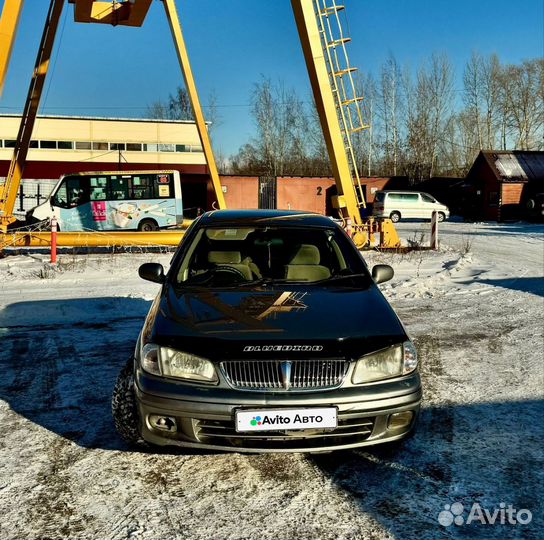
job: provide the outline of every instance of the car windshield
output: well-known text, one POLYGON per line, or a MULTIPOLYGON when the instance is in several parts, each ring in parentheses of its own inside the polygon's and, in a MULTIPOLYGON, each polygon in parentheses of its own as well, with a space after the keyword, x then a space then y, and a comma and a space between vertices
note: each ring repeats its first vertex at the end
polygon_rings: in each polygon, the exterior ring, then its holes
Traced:
POLYGON ((199 229, 175 270, 175 280, 177 284, 201 286, 232 286, 247 283, 286 283, 349 282, 349 276, 368 277, 366 266, 354 247, 338 229, 287 227, 233 227, 223 228, 211 227, 199 229))

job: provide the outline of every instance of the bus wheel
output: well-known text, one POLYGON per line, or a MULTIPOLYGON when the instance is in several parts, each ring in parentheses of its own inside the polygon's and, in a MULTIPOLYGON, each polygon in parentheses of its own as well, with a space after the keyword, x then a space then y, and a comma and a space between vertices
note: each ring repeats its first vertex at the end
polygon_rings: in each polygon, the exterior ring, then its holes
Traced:
POLYGON ((138 230, 144 232, 150 232, 159 230, 159 226, 158 225, 154 220, 150 219, 145 219, 140 222, 138 226, 138 230))

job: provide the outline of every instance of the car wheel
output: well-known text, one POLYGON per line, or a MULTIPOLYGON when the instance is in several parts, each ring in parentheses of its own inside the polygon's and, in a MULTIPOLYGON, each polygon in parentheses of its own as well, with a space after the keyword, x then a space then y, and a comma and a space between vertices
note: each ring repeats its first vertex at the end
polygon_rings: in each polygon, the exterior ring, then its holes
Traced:
POLYGON ((445 219, 445 214, 442 212, 438 212, 438 222, 443 222, 445 219))
POLYGON ((390 214, 390 218, 392 222, 396 223, 400 221, 401 217, 400 213, 398 212, 393 212, 390 214))
POLYGON ((138 230, 144 232, 150 232, 159 230, 159 226, 158 225, 154 220, 150 219, 144 219, 139 223, 138 230))
POLYGON ((134 390, 133 363, 132 357, 127 363, 118 376, 113 392, 112 399, 112 414, 115 427, 118 433, 125 442, 131 445, 143 445, 145 444, 141 436, 139 428, 139 420, 137 412, 134 390))

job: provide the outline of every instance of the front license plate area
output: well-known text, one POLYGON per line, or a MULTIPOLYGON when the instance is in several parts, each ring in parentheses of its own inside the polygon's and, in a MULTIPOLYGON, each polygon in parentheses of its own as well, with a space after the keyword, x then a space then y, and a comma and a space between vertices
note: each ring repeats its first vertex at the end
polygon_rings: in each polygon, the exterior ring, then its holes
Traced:
POLYGON ((235 427, 237 432, 287 431, 302 431, 310 429, 332 429, 337 427, 337 407, 327 407, 325 408, 272 409, 266 409, 244 410, 240 409, 235 411, 235 427))

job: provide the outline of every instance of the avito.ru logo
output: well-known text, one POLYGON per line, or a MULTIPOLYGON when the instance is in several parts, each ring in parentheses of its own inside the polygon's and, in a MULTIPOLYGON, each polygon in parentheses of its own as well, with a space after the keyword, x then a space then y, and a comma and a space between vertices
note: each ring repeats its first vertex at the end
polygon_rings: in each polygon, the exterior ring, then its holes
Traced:
POLYGON ((437 519, 440 524, 447 527, 453 524, 458 526, 469 525, 472 523, 479 523, 485 525, 504 524, 515 525, 519 524, 525 525, 531 522, 532 518, 532 513, 527 509, 523 509, 517 510, 512 504, 500 503, 498 508, 491 510, 484 508, 478 503, 473 503, 471 507, 468 515, 465 520, 464 513, 465 509, 462 503, 456 502, 456 503, 444 505, 444 510, 440 512, 437 519))

